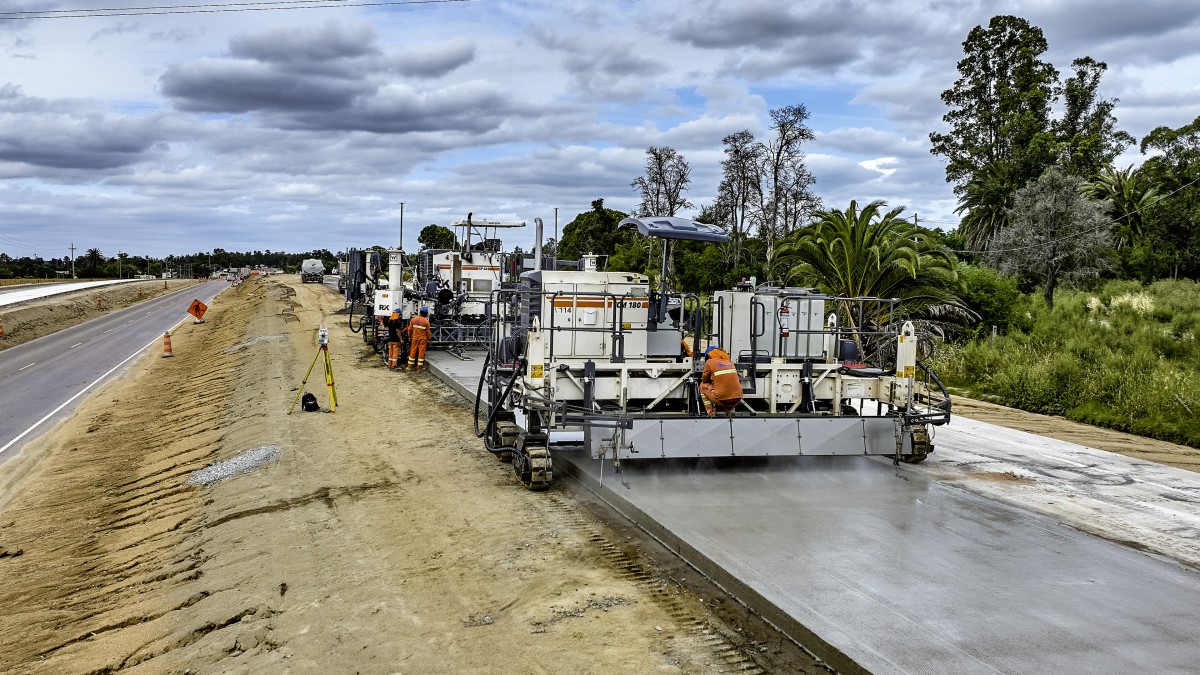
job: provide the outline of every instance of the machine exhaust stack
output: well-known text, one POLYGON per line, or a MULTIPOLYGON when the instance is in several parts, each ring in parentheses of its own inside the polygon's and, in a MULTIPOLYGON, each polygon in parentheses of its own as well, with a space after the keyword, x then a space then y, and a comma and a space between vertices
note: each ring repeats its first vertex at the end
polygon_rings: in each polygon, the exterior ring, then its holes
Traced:
POLYGON ((389 263, 388 274, 390 297, 390 310, 399 312, 403 299, 403 253, 402 249, 390 249, 388 252, 389 263))
POLYGON ((535 217, 535 232, 534 271, 542 271, 543 232, 543 220, 539 217, 535 217))

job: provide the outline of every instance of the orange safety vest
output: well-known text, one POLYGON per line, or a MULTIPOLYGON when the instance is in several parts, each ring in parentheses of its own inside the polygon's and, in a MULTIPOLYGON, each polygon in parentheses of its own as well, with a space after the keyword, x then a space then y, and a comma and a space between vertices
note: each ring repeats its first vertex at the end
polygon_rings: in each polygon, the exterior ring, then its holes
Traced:
POLYGON ((727 359, 715 357, 707 359, 701 382, 714 384, 714 398, 719 401, 739 399, 743 396, 743 391, 736 366, 727 359))
POLYGON ((412 341, 417 342, 421 342, 428 341, 430 332, 430 325, 428 319, 424 317, 418 316, 410 320, 408 328, 412 341))

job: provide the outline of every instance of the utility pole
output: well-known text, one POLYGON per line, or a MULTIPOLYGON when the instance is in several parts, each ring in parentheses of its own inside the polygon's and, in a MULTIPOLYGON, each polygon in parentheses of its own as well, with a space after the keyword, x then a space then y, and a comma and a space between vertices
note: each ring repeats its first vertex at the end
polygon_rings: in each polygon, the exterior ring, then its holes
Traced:
POLYGON ((72 242, 69 247, 71 254, 71 271, 72 279, 76 279, 75 268, 75 257, 74 253, 76 248, 72 242))
POLYGON ((554 269, 557 270, 557 252, 559 244, 558 219, 558 215, 559 207, 554 207, 554 222, 555 232, 554 237, 555 245, 553 258, 554 264, 554 269))
POLYGON ((404 248, 403 236, 404 214, 404 202, 400 202, 400 245, 399 247, 402 251, 404 248))

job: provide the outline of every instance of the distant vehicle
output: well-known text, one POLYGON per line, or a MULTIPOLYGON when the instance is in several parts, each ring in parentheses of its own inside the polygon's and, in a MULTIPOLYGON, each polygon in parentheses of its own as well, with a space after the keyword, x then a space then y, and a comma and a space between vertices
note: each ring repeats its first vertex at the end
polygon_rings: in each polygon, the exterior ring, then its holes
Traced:
POLYGON ((325 268, 323 261, 316 259, 306 259, 302 262, 301 271, 302 283, 310 283, 308 282, 322 283, 324 279, 325 268))

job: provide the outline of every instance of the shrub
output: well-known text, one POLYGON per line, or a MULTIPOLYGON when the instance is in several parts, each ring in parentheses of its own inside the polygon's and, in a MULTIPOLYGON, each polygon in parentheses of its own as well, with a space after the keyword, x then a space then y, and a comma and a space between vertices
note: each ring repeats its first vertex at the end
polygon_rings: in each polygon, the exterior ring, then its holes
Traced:
POLYGON ((1008 333, 992 337, 989 330, 960 345, 942 345, 930 358, 931 365, 946 384, 1004 404, 1036 412, 1065 415, 1070 419, 1200 447, 1200 348, 1195 337, 1200 330, 1200 290, 1194 282, 1168 280, 1143 287, 1135 281, 1112 281, 1091 293, 1063 291, 1053 310, 1047 310, 1039 297, 1019 296, 1011 303, 1008 333))

